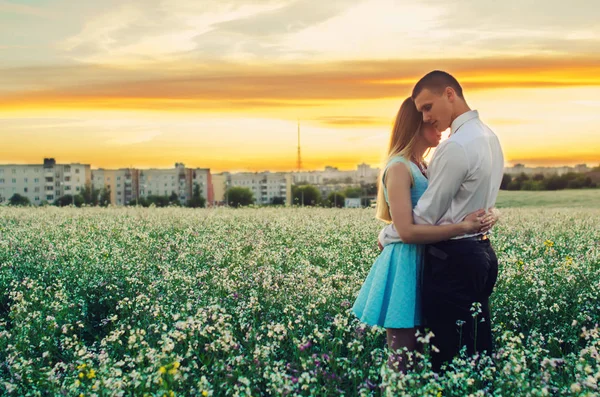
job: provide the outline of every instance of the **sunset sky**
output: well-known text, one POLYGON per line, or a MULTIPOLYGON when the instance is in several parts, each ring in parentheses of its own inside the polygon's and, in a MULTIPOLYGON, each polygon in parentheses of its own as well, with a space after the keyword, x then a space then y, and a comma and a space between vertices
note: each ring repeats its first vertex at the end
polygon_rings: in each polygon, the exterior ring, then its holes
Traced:
POLYGON ((432 69, 442 69, 454 74, 463 85, 468 103, 500 137, 508 166, 518 162, 530 165, 600 164, 600 39, 600 4, 590 0, 505 0, 501 2, 474 0, 201 0, 78 1, 70 0, 0 0, 0 163, 41 163, 44 157, 53 157, 60 163, 77 162, 91 164, 93 168, 148 167, 168 168, 181 161, 190 167, 207 167, 213 170, 293 170, 296 164, 297 120, 301 123, 303 168, 320 169, 327 164, 350 170, 363 161, 378 167, 387 148, 392 118, 418 78, 432 69))

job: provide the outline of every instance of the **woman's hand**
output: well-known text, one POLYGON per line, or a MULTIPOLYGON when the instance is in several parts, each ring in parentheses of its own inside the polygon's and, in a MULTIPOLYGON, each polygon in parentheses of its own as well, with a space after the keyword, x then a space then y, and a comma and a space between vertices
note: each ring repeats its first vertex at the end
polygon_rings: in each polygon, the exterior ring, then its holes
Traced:
POLYGON ((473 234, 480 233, 484 229, 489 230, 493 226, 494 220, 494 216, 486 215, 486 211, 483 209, 479 210, 471 213, 465 217, 461 224, 464 228, 464 234, 473 234))

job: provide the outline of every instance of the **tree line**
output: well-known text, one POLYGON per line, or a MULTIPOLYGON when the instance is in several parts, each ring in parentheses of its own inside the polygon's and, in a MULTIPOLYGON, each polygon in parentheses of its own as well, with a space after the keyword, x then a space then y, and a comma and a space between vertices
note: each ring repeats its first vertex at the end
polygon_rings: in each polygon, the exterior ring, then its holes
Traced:
POLYGON ((522 190, 537 191, 548 190, 552 191, 557 190, 594 188, 599 187, 588 174, 570 172, 559 176, 556 174, 549 175, 539 174, 529 175, 522 173, 518 175, 512 176, 508 174, 504 174, 501 184, 500 189, 505 190, 514 190, 512 191, 522 190))

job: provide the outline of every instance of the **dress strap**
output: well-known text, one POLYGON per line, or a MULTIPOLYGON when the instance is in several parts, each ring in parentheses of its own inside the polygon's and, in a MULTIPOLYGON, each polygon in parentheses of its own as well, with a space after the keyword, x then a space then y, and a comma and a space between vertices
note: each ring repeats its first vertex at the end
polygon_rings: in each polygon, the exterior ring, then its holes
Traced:
POLYGON ((410 161, 408 161, 405 157, 401 156, 395 156, 390 159, 386 165, 382 174, 381 184, 383 188, 384 192, 384 196, 387 203, 389 204, 389 202, 386 184, 385 185, 385 180, 389 167, 395 164, 400 162, 405 164, 408 168, 412 176, 412 170, 410 165, 410 161))

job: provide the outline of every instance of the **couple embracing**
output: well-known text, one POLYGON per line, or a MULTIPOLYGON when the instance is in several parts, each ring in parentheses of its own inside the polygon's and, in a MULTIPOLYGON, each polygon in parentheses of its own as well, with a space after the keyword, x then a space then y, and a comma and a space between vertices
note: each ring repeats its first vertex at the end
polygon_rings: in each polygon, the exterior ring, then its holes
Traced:
POLYGON ((479 118, 478 111, 469 109, 459 82, 447 72, 434 71, 422 77, 399 109, 392 132, 387 161, 380 176, 377 203, 377 218, 390 223, 381 231, 378 241, 381 251, 363 285, 351 311, 363 322, 386 328, 388 346, 394 353, 387 364, 401 371, 407 371, 407 358, 404 352, 417 350, 416 331, 427 326, 433 333, 431 362, 437 372, 465 346, 468 354, 493 352, 493 345, 488 302, 498 276, 498 261, 489 240, 489 232, 498 219, 493 209, 503 175, 504 159, 498 138, 479 118), (424 160, 427 150, 437 147, 428 167, 424 160), (441 132, 450 128, 450 137, 440 144, 441 132))

